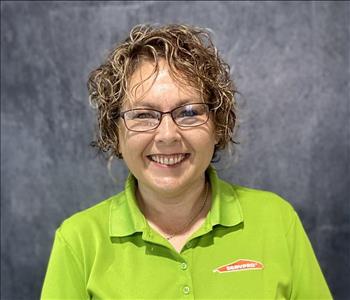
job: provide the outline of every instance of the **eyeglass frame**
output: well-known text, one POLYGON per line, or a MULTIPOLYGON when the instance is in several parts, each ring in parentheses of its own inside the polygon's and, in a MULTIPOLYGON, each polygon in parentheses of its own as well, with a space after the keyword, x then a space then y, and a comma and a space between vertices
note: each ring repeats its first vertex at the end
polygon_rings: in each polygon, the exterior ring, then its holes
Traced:
POLYGON ((135 132, 145 132, 152 131, 158 128, 163 120, 163 116, 166 114, 170 114, 171 117, 174 123, 180 128, 192 128, 196 127, 201 126, 207 123, 210 117, 210 111, 212 111, 208 103, 198 102, 194 103, 189 103, 181 105, 172 109, 172 110, 164 112, 159 110, 146 108, 136 108, 124 111, 119 113, 117 117, 119 117, 123 119, 125 127, 129 130, 135 132), (155 127, 150 129, 144 130, 138 131, 140 130, 135 130, 131 129, 127 126, 126 121, 124 117, 125 113, 132 111, 136 111, 134 110, 147 110, 154 111, 160 113, 160 117, 158 125, 155 127), (176 121, 172 113, 176 110, 182 107, 189 106, 187 105, 192 105, 194 104, 198 104, 205 105, 207 108, 207 117, 206 121, 200 124, 192 126, 187 126, 179 125, 176 121))

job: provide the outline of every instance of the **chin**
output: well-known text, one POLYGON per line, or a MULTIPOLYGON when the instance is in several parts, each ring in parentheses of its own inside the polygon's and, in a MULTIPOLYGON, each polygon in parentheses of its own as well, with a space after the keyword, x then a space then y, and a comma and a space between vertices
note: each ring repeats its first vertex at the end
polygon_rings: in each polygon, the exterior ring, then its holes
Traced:
POLYGON ((154 178, 152 184, 153 182, 153 185, 158 187, 160 189, 165 189, 163 190, 171 189, 175 189, 182 185, 181 184, 182 180, 180 178, 168 177, 164 177, 166 176, 162 177, 154 178))
POLYGON ((182 188, 183 188, 184 183, 184 179, 167 176, 162 176, 164 177, 153 177, 151 182, 149 182, 149 186, 154 190, 160 192, 158 193, 166 194, 170 194, 182 188))

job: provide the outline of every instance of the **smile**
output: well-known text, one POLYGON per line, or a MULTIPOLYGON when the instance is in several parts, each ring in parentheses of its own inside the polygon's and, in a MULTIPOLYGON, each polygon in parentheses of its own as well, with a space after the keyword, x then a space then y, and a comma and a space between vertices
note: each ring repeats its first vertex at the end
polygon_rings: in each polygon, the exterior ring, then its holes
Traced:
POLYGON ((167 166, 178 164, 185 160, 188 156, 189 158, 189 154, 176 154, 166 155, 162 155, 156 154, 158 155, 149 155, 148 157, 151 161, 164 165, 169 165, 167 166))

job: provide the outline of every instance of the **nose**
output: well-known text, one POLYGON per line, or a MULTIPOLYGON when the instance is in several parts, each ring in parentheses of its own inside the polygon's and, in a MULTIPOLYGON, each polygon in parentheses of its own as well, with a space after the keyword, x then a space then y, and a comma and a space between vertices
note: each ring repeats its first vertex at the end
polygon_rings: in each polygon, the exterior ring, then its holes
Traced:
POLYGON ((179 128, 175 123, 172 118, 170 114, 164 114, 162 119, 161 122, 156 130, 155 140, 156 142, 160 142, 166 144, 171 144, 178 141, 180 138, 179 128))

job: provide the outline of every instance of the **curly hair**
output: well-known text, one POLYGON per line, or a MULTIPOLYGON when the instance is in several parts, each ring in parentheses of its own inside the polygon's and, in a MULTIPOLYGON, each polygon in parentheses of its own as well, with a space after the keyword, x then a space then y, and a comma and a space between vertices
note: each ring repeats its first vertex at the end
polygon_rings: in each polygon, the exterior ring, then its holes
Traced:
POLYGON ((155 67, 151 77, 159 68, 158 62, 160 58, 165 60, 169 67, 171 76, 181 84, 188 85, 198 90, 206 103, 208 103, 213 113, 213 120, 218 141, 215 146, 213 158, 216 157, 217 150, 225 149, 229 142, 234 142, 233 138, 236 124, 235 86, 230 76, 230 67, 221 58, 211 39, 209 32, 201 28, 182 24, 172 24, 163 26, 137 25, 131 31, 129 37, 112 51, 102 65, 90 73, 88 81, 88 87, 91 103, 97 110, 98 127, 96 139, 92 145, 114 157, 123 158, 119 152, 118 125, 117 118, 124 102, 128 97, 128 82, 133 73, 143 61, 149 60, 155 63, 155 67))

